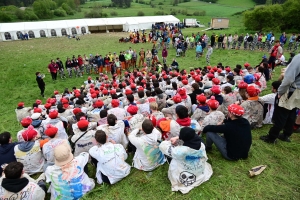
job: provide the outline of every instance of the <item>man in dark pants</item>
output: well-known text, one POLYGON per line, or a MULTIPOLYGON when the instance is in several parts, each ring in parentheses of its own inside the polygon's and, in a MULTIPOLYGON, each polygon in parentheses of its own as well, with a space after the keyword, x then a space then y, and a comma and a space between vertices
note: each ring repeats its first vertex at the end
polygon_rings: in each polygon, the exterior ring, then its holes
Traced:
POLYGON ((45 86, 45 82, 43 80, 44 77, 39 73, 41 72, 36 72, 36 80, 38 84, 38 88, 39 87, 41 92, 41 96, 44 97, 45 86))
POLYGON ((291 102, 293 109, 289 110, 285 108, 279 106, 279 100, 288 90, 289 92, 288 98, 290 98, 295 90, 300 88, 300 53, 294 57, 294 58, 287 69, 286 69, 282 83, 278 89, 278 93, 275 98, 274 111, 272 119, 273 125, 269 131, 269 135, 261 136, 260 139, 268 143, 274 143, 277 138, 281 140, 286 142, 290 142, 289 138, 293 132, 293 126, 295 122, 296 116, 296 108, 300 106, 300 105, 296 105, 296 101, 291 102), (281 130, 283 130, 283 134, 279 134, 281 130))
POLYGON ((57 79, 57 73, 58 67, 55 61, 53 60, 51 60, 51 62, 48 66, 48 70, 51 74, 53 82, 54 81, 57 79))

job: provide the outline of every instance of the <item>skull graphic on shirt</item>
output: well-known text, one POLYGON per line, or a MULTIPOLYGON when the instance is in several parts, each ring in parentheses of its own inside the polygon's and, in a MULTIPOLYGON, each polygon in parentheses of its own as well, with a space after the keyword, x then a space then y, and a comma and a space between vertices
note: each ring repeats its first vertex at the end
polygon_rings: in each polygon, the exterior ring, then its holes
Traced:
POLYGON ((179 177, 179 181, 186 186, 190 186, 191 185, 195 182, 196 182, 196 176, 193 174, 189 172, 185 171, 184 171, 180 173, 179 177))

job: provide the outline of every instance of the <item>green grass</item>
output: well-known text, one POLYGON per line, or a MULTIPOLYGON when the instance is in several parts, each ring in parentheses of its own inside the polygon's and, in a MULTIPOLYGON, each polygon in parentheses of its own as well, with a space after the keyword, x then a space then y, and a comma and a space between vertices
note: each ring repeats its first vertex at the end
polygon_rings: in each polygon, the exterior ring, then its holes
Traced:
POLYGON ((232 7, 237 7, 248 8, 246 9, 251 8, 255 6, 255 2, 252 0, 247 1, 249 0, 218 0, 217 3, 217 4, 226 5, 232 7))
MULTIPOLYGON (((112 186, 102 185, 98 186, 83 199, 100 199, 174 199, 178 200, 185 199, 300 199, 299 165, 300 139, 299 134, 293 134, 291 143, 285 143, 280 141, 275 145, 266 144, 259 140, 259 136, 267 134, 270 126, 252 131, 253 141, 248 160, 233 162, 225 161, 215 147, 208 156, 214 172, 210 180, 184 195, 178 192, 171 192, 171 185, 167 177, 168 164, 163 165, 151 173, 142 172, 132 168, 130 175, 120 182, 112 186), (262 164, 268 165, 265 171, 259 176, 252 178, 248 178, 248 170, 253 167, 262 164)), ((82 36, 80 41, 64 38, 51 38, 35 39, 27 41, 2 42, 0 46, 1 71, 0 76, 0 83, 2 87, 0 95, 0 111, 1 115, 0 132, 9 131, 15 136, 21 127, 16 120, 14 109, 19 101, 24 101, 26 106, 30 106, 36 99, 40 99, 39 92, 35 79, 35 72, 40 71, 46 75, 46 97, 50 97, 56 88, 61 92, 66 87, 80 86, 87 77, 60 80, 55 83, 52 82, 50 76, 47 72, 47 65, 51 59, 58 57, 65 61, 67 56, 99 53, 103 55, 110 51, 117 52, 131 47, 138 50, 142 47, 151 48, 152 44, 118 44, 118 37, 127 36, 126 33, 111 33, 109 34, 95 34, 82 36)), ((222 62, 224 66, 229 65, 232 69, 237 64, 248 62, 254 67, 259 62, 264 52, 255 51, 215 50, 211 58, 212 65, 222 62)), ((188 50, 186 57, 177 59, 181 68, 200 67, 206 65, 203 57, 198 61, 194 61, 195 55, 195 50, 188 50)), ((188 35, 201 29, 184 29, 184 35, 188 35)), ((175 50, 170 48, 168 61, 175 57, 175 50)), ((233 33, 239 28, 214 32, 219 33, 233 33)), ((132 155, 126 162, 131 163, 132 155)), ((92 169, 89 176, 94 177, 92 169)), ((278 74, 280 69, 275 69, 278 74)), ((284 54, 288 59, 288 53, 284 54)))
MULTIPOLYGON (((103 12, 108 14, 109 18, 111 12, 114 11, 118 13, 118 17, 122 17, 137 16, 138 11, 143 11, 146 16, 154 16, 156 11, 163 11, 167 14, 171 14, 171 10, 187 10, 189 14, 193 14, 195 11, 202 10, 206 10, 206 16, 186 16, 179 13, 175 16, 181 20, 185 18, 191 18, 195 17, 206 25, 210 21, 211 17, 229 17, 235 13, 243 11, 253 7, 254 5, 253 0, 240 0, 236 1, 232 0, 221 0, 216 4, 210 4, 205 2, 199 1, 194 1, 182 3, 178 4, 178 6, 173 6, 170 0, 158 0, 150 1, 157 7, 153 8, 150 5, 144 4, 135 3, 135 1, 132 2, 130 9, 115 8, 105 7, 112 2, 109 0, 103 0, 105 1, 88 2, 85 4, 81 5, 81 12, 77 12, 74 16, 58 17, 53 18, 56 20, 65 19, 69 19, 84 18, 84 12, 88 12, 94 4, 101 4, 103 7, 103 12), (158 5, 158 3, 163 3, 163 5, 158 5)), ((238 17, 234 17, 233 19, 238 19, 238 17)))

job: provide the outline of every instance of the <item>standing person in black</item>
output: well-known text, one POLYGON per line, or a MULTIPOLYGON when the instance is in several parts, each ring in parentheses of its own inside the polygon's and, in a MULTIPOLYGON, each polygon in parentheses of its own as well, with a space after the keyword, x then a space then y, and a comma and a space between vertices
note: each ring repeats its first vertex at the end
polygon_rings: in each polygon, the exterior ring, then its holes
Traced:
POLYGON ((215 33, 213 33, 211 37, 211 47, 214 48, 215 42, 215 33))
POLYGON ((61 58, 57 58, 56 63, 57 64, 61 79, 66 78, 64 71, 64 67, 63 62, 59 59, 61 58))
POLYGON ((40 72, 36 72, 36 80, 38 84, 38 86, 41 92, 41 96, 44 97, 45 86, 45 82, 43 80, 44 76, 42 76, 40 72))
POLYGON ((218 49, 221 49, 222 47, 224 37, 221 33, 220 36, 218 38, 218 49))

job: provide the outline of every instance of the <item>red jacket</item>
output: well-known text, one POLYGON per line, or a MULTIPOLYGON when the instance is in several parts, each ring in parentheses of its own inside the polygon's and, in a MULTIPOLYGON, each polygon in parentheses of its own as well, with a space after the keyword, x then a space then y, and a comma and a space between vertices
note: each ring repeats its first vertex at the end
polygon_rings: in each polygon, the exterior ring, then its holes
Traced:
POLYGON ((48 65, 48 70, 49 68, 50 72, 52 72, 56 73, 58 68, 57 64, 55 63, 51 63, 48 65))
POLYGON ((83 65, 83 61, 82 57, 78 57, 78 65, 81 66, 83 65))

